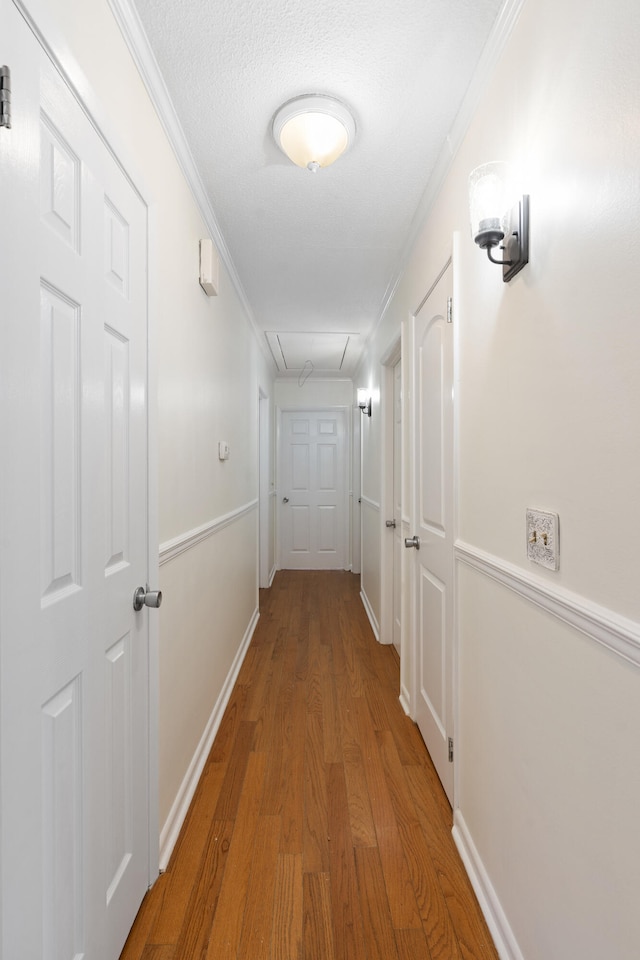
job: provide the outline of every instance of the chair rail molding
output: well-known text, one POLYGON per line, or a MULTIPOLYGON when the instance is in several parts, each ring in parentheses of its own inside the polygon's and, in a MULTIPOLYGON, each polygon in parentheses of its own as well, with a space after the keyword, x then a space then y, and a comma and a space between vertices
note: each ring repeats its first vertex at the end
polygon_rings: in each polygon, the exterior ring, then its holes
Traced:
POLYGON ((634 665, 640 666, 640 624, 564 588, 554 585, 522 568, 462 541, 456 541, 455 548, 456 562, 468 565, 523 597, 634 665))
POLYGON ((257 509, 258 500, 257 498, 240 507, 202 525, 161 544, 159 550, 159 562, 161 566, 177 557, 219 531, 257 509))

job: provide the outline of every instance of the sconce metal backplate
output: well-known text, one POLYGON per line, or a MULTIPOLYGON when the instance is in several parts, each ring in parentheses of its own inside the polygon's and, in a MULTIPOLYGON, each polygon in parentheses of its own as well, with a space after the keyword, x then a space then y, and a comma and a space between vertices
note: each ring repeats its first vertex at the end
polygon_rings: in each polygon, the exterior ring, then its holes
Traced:
POLYGON ((524 195, 519 203, 512 209, 511 218, 511 233, 503 244, 504 254, 503 281, 508 282, 529 262, 529 195, 524 195))

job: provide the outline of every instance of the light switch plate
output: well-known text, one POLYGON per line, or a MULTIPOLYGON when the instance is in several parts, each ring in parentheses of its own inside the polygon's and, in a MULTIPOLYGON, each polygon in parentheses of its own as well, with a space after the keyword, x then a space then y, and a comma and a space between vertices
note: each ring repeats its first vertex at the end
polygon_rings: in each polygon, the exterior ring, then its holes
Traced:
POLYGON ((223 461, 229 459, 229 444, 225 441, 219 441, 218 446, 218 452, 219 460, 223 461))
POLYGON ((526 516, 527 556, 530 561, 552 570, 559 570, 559 516, 555 513, 527 508, 526 516))

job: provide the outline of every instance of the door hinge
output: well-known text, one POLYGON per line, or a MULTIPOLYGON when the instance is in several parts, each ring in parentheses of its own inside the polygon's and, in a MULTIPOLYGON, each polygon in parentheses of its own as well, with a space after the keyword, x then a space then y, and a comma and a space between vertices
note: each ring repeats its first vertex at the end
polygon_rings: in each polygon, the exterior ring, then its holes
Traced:
POLYGON ((453 319, 453 312, 452 297, 448 297, 447 302, 447 323, 452 323, 453 319))
POLYGON ((11 93, 10 70, 8 66, 4 65, 0 69, 0 127, 4 127, 11 128, 11 93))
POLYGON ((454 743, 453 738, 449 737, 448 740, 448 761, 453 763, 454 755, 454 743))

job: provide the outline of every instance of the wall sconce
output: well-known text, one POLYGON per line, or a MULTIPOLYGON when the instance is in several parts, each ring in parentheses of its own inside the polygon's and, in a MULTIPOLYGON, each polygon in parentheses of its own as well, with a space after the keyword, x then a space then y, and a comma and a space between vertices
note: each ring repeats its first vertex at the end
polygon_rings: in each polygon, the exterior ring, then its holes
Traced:
POLYGON ((493 263, 503 266, 503 281, 508 283, 529 261, 529 195, 523 195, 519 201, 512 197, 509 184, 508 164, 501 162, 489 162, 474 169, 469 178, 469 200, 472 237, 481 249, 486 249, 489 260, 493 263), (504 251, 504 260, 494 259, 491 252, 497 247, 504 251))
POLYGON ((372 405, 371 397, 367 389, 362 388, 358 388, 357 393, 357 404, 363 414, 365 414, 371 417, 372 411, 372 405))

